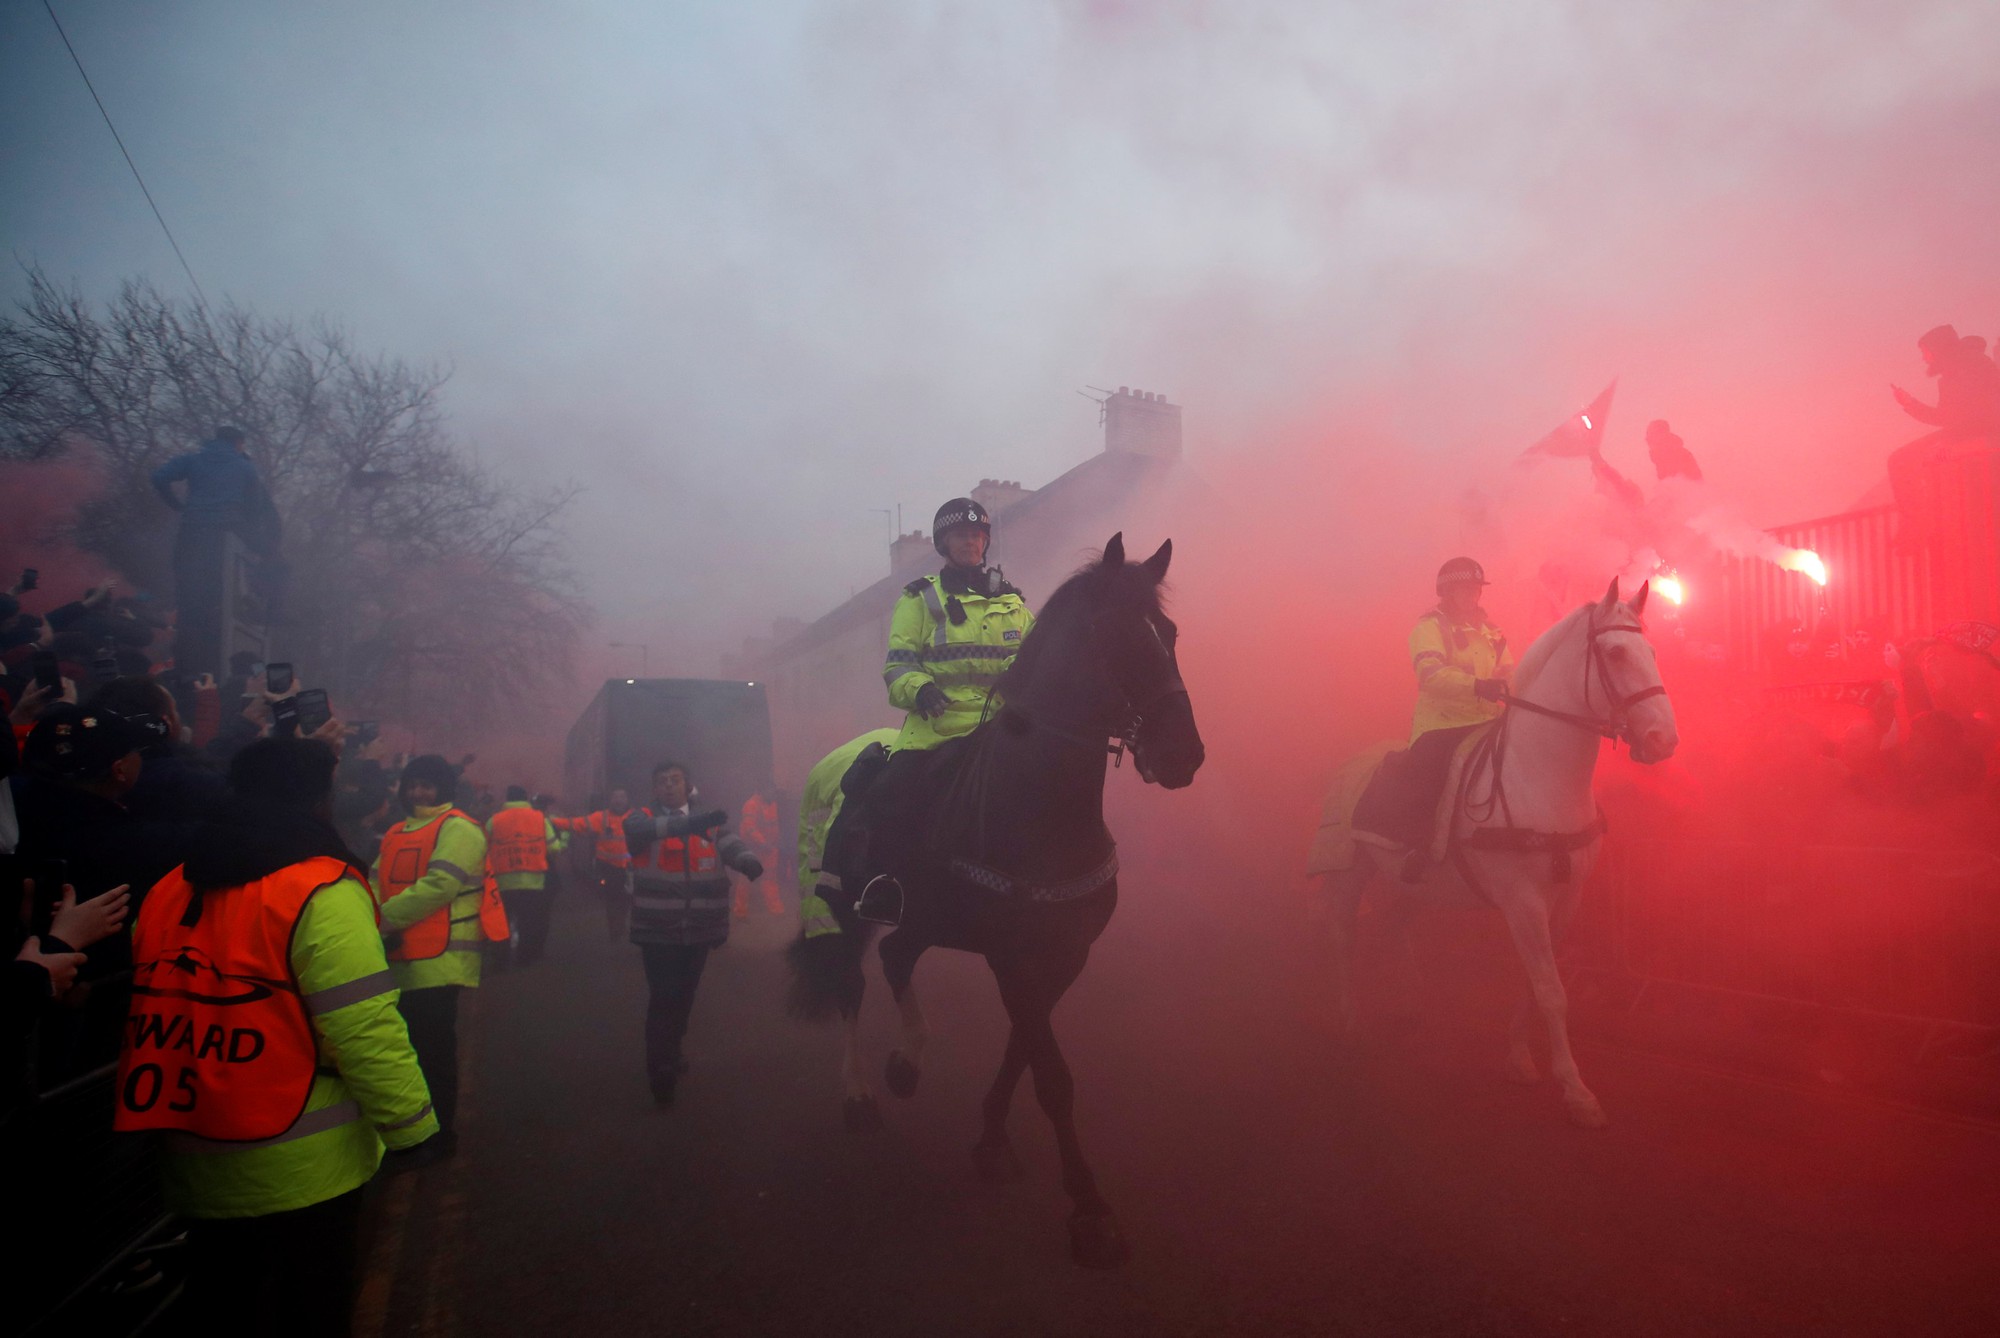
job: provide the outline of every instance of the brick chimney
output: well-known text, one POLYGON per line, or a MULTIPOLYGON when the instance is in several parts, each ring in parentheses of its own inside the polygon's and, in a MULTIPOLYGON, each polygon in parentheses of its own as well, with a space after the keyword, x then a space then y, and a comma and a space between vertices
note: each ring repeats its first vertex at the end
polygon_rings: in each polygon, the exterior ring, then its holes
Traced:
POLYGON ((915 531, 903 535, 892 542, 890 552, 892 577, 909 579, 926 572, 938 559, 929 534, 922 531, 915 531))
POLYGON ((981 504, 996 521, 1005 510, 1031 494, 1032 490, 1025 489, 1018 481, 983 479, 970 493, 971 498, 981 504))
POLYGON ((1177 460, 1182 454, 1182 408, 1167 401, 1164 395, 1122 387, 1103 402, 1103 421, 1106 451, 1142 455, 1164 460, 1177 460))

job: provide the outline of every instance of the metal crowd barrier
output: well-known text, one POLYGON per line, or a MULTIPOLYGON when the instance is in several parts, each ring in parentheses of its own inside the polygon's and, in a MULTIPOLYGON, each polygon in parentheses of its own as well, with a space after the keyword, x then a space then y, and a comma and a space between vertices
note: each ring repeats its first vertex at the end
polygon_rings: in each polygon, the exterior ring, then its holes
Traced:
POLYGON ((1615 972, 1635 980, 1718 990, 1902 1021, 2000 1028, 2000 856, 1977 850, 1627 838, 1611 841, 1587 891, 1565 956, 1578 966, 1615 972))

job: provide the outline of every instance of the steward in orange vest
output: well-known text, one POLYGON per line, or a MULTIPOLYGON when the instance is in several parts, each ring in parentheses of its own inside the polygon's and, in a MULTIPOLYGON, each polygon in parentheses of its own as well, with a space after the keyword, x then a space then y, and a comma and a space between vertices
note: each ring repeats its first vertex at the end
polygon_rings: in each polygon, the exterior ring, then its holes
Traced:
POLYGON ((514 936, 514 966, 529 966, 544 954, 549 928, 554 894, 550 856, 567 848, 568 833, 558 832, 549 818, 530 802, 525 786, 509 786, 504 804, 487 820, 487 872, 505 904, 514 936))
MULTIPOLYGON (((775 871, 777 866, 779 822, 777 804, 759 793, 752 796, 743 803, 739 828, 740 835, 767 871, 773 874, 771 878, 756 880, 762 891, 767 910, 773 916, 783 916, 784 908, 776 886, 775 871)), ((747 918, 749 881, 735 891, 734 910, 737 919, 747 918)))
POLYGON ((388 946, 391 970, 402 993, 398 1003, 434 1098, 447 1147, 452 1146, 457 1095, 456 1016, 460 991, 480 984, 482 951, 486 942, 507 940, 508 928, 498 893, 485 877, 486 839, 478 822, 452 806, 458 773, 441 755, 425 755, 412 759, 401 776, 399 794, 412 815, 385 835, 373 869, 383 941, 388 946))
POLYGON ((696 793, 684 765, 662 762, 653 772, 653 805, 626 815, 625 830, 633 861, 631 941, 641 947, 649 991, 646 1036, 647 1071, 656 1105, 672 1105, 678 1076, 685 1070, 681 1046, 708 951, 726 941, 730 928, 728 867, 755 881, 764 869, 741 839, 727 831, 727 812, 690 813, 696 793))
POLYGON ((604 908, 607 932, 612 942, 625 938, 629 910, 629 868, 631 861, 623 825, 631 807, 626 790, 613 789, 605 807, 578 817, 560 817, 552 820, 556 830, 570 834, 583 833, 593 837, 593 876, 604 908))
POLYGON ((257 741, 238 754, 229 769, 233 797, 193 833, 188 861, 157 883, 142 905, 133 930, 134 984, 116 1085, 115 1126, 161 1133, 163 1187, 168 1206, 190 1219, 187 1309, 212 1333, 346 1331, 358 1237, 360 1191, 384 1159, 425 1160, 438 1127, 429 1092, 396 1007, 398 993, 385 961, 367 882, 331 825, 334 750, 314 739, 276 738, 257 741))

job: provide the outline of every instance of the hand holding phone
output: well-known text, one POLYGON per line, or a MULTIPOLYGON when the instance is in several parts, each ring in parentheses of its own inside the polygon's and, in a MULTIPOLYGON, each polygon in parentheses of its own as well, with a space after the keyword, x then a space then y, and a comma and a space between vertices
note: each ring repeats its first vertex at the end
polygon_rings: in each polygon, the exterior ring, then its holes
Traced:
POLYGON ((37 589, 39 582, 39 571, 35 567, 24 568, 16 588, 18 592, 25 593, 37 589))
POLYGON ((274 697, 286 695, 292 691, 294 683, 293 666, 288 662, 273 662, 266 665, 266 691, 274 697))
POLYGON ((52 650, 42 649, 34 651, 31 657, 34 681, 36 685, 57 694, 62 692, 62 681, 58 655, 52 650))
POLYGON ((303 735, 315 735, 332 717, 326 689, 306 688, 297 692, 293 699, 296 710, 298 732, 303 735))

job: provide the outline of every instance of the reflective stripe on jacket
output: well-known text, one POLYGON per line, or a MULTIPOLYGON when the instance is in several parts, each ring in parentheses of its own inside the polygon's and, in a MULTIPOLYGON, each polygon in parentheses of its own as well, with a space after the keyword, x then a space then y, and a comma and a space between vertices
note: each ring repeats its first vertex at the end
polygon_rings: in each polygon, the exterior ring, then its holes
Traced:
POLYGON ((507 938, 504 911, 484 876, 486 842, 482 828, 468 816, 446 805, 417 810, 402 826, 386 834, 372 873, 384 931, 403 931, 405 946, 389 956, 400 989, 479 985, 481 954, 485 940, 507 938), (408 934, 414 926, 423 930, 413 949, 408 934), (415 848, 416 860, 403 852, 415 848))
POLYGON ((940 572, 908 584, 892 615, 884 675, 891 704, 908 713, 898 739, 897 747, 926 749, 969 732, 980 723, 995 685, 1033 626, 1033 615, 1017 591, 988 595, 947 592, 940 572), (918 694, 926 684, 936 684, 950 703, 940 715, 927 719, 914 710, 918 694))
POLYGON ((1409 650, 1418 688, 1418 698, 1413 716, 1412 741, 1431 730, 1477 724, 1494 718, 1504 710, 1502 703, 1480 699, 1474 690, 1477 680, 1494 678, 1496 669, 1513 666, 1514 661, 1505 637, 1479 609, 1469 621, 1452 623, 1440 608, 1433 608, 1420 617, 1409 636, 1409 650))
POLYGON ((685 816, 688 811, 641 809, 627 815, 626 826, 632 851, 632 907, 629 938, 634 944, 719 944, 727 940, 730 928, 730 889, 727 869, 742 867, 753 855, 742 839, 725 830, 714 839, 702 834, 656 837, 657 826, 685 816))
MULTIPOLYGON (((373 1178, 385 1144, 397 1148, 412 1146, 438 1132, 428 1091, 396 1003, 398 995, 383 954, 371 891, 356 873, 326 860, 327 868, 299 876, 315 883, 289 926, 280 972, 268 979, 286 978, 309 1024, 316 1056, 301 1114, 276 1137, 255 1141, 222 1141, 187 1133, 168 1133, 161 1150, 162 1185, 169 1207, 188 1216, 211 1218, 260 1216, 306 1207, 351 1191, 373 1178)), ((220 912, 215 935, 228 935, 224 956, 213 959, 217 974, 249 975, 235 954, 266 951, 284 914, 282 902, 226 907, 230 900, 247 899, 259 885, 205 894, 202 921, 220 912)), ((182 912, 157 890, 142 903, 134 928, 135 957, 168 961, 168 977, 183 973, 166 957, 182 912)), ((135 1019, 165 1000, 155 994, 135 996, 135 1019)), ((120 1062, 127 1075, 152 1052, 149 1047, 120 1062)), ((305 861, 261 882, 284 878, 321 861, 305 861)), ((128 1049, 138 1029, 154 1023, 128 1023, 128 1049)), ((179 1075, 161 1099, 170 1100, 179 1075)))

